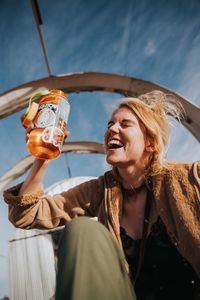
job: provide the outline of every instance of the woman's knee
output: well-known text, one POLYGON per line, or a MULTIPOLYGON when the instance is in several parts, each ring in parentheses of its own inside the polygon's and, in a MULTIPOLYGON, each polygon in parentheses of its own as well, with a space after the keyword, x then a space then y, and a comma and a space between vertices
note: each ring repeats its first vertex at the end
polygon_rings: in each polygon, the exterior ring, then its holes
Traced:
POLYGON ((97 221, 92 219, 88 217, 80 217, 73 219, 69 222, 67 224, 64 229, 61 237, 60 244, 65 244, 65 247, 72 244, 75 245, 85 244, 90 244, 94 242, 95 241, 99 243, 104 243, 110 241, 114 239, 111 234, 106 227, 97 221))
POLYGON ((86 233, 84 234, 88 233, 92 234, 92 233, 100 230, 102 231, 107 230, 104 225, 103 225, 97 221, 88 217, 78 217, 71 220, 71 221, 67 223, 64 229, 64 232, 68 234, 71 234, 86 233))

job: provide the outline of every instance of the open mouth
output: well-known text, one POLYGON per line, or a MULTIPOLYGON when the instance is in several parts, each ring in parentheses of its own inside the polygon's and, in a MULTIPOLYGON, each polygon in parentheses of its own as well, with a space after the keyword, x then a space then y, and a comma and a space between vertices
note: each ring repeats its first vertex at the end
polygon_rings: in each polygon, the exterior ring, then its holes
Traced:
POLYGON ((107 144, 109 150, 110 149, 118 149, 124 147, 123 143, 119 140, 115 139, 110 139, 112 140, 109 140, 107 144))

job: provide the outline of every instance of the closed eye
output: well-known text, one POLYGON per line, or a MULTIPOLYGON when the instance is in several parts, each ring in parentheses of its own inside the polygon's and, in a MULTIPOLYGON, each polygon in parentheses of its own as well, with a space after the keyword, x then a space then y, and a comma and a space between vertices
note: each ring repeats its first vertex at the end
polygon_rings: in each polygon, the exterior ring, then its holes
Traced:
POLYGON ((107 127, 108 129, 114 125, 114 122, 110 121, 109 121, 107 125, 107 127))
MULTIPOLYGON (((131 120, 125 119, 126 120, 123 120, 120 122, 120 126, 123 128, 130 127, 134 125, 135 123, 131 120)), ((114 125, 115 123, 113 121, 109 121, 107 127, 108 129, 114 125)))
POLYGON ((128 127, 132 127, 134 124, 132 121, 128 120, 123 120, 121 123, 121 125, 123 128, 128 127))

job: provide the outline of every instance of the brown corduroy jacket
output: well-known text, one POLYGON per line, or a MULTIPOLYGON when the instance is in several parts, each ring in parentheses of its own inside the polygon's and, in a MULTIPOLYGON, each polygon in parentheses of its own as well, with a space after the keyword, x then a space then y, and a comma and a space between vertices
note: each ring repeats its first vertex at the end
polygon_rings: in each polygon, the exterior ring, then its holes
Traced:
MULTIPOLYGON (((122 194, 120 184, 116 178, 112 171, 108 171, 103 176, 81 184, 67 191, 57 195, 51 196, 44 195, 42 190, 33 195, 17 196, 21 185, 11 188, 4 192, 5 201, 9 204, 9 220, 17 227, 27 229, 35 228, 44 229, 48 229, 63 225, 77 215, 84 215, 92 217, 97 216, 99 221, 107 227, 121 245, 120 232, 120 221, 122 213, 122 194)), ((178 249, 182 256, 188 260, 200 278, 200 174, 200 161, 193 164, 174 163, 170 163, 164 168, 162 174, 152 177, 152 192, 158 213, 165 225, 171 239, 178 249)))

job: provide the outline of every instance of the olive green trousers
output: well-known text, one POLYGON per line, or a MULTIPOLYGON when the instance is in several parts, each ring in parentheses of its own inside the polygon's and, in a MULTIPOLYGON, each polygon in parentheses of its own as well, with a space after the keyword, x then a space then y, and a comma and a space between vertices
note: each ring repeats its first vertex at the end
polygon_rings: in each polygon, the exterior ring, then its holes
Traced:
POLYGON ((85 217, 78 217, 67 224, 63 232, 60 242, 58 256, 58 268, 55 300, 136 300, 134 291, 124 264, 124 254, 111 234, 103 225, 96 221, 85 217))

